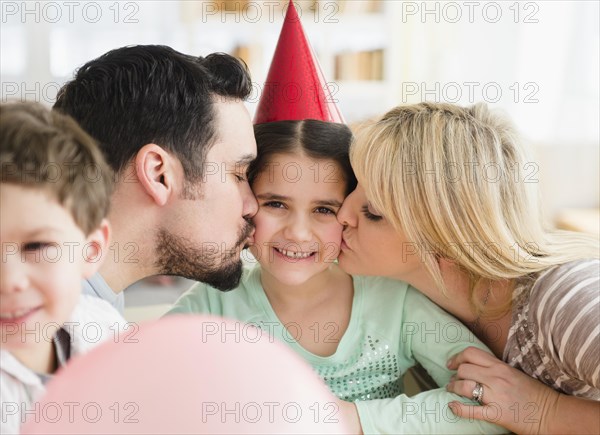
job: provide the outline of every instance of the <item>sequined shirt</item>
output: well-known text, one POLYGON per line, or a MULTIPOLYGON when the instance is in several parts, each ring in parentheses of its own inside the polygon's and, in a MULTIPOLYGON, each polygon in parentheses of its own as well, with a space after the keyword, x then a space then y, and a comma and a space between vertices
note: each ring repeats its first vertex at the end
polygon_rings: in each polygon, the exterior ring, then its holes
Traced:
POLYGON ((445 386, 453 373, 446 368, 448 358, 471 345, 488 350, 466 327, 408 284, 379 277, 353 277, 354 291, 350 320, 334 354, 327 357, 318 356, 304 349, 294 338, 299 333, 312 333, 283 326, 270 304, 260 282, 260 267, 246 267, 239 287, 229 292, 222 292, 203 284, 197 284, 181 297, 169 313, 200 313, 224 316, 257 325, 278 339, 286 343, 310 364, 339 398, 356 403, 364 433, 505 433, 504 429, 486 422, 457 418, 446 405, 453 400, 467 400, 440 388, 424 392, 410 398, 403 394, 403 374, 418 361, 440 386, 445 386))

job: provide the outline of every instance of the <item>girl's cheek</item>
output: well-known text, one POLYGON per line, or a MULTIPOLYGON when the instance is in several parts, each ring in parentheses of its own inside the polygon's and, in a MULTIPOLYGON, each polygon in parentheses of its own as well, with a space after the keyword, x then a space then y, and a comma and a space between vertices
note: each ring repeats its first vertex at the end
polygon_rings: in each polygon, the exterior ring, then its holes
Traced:
POLYGON ((336 222, 335 224, 331 224, 325 230, 323 234, 323 239, 329 243, 336 243, 339 249, 341 242, 342 238, 343 226, 336 222))

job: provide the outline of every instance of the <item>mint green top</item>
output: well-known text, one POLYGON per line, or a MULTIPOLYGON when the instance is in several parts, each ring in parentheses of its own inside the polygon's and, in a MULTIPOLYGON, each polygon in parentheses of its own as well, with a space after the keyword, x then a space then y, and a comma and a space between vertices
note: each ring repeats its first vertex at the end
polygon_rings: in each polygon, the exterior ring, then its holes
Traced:
POLYGON ((229 292, 222 292, 202 283, 196 284, 178 300, 168 314, 183 313, 202 313, 222 316, 254 324, 290 346, 310 364, 339 398, 356 403, 364 433, 428 433, 459 433, 463 434, 486 433, 506 433, 504 429, 489 423, 456 417, 447 405, 453 400, 469 401, 442 388, 420 393, 410 398, 403 393, 403 374, 418 361, 439 385, 445 386, 453 373, 445 367, 448 358, 471 345, 487 350, 466 327, 408 284, 383 278, 355 276, 351 319, 335 353, 327 357, 318 356, 307 351, 296 342, 300 334, 314 334, 316 330, 301 331, 299 325, 291 323, 284 327, 273 310, 261 285, 259 266, 245 268, 240 286, 229 292))

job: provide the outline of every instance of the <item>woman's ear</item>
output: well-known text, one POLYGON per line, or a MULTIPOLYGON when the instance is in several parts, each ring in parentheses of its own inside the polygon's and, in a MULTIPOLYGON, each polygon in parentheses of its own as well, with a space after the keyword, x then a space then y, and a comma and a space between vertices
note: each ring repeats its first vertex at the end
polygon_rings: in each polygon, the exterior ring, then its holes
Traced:
POLYGON ((103 219, 98 228, 94 230, 87 236, 85 245, 83 248, 82 254, 85 261, 83 277, 86 279, 95 274, 99 269, 103 262, 105 257, 109 255, 108 250, 111 230, 110 225, 107 219, 103 219))
POLYGON ((176 176, 174 172, 173 157, 159 145, 153 144, 147 144, 139 150, 135 158, 134 164, 137 177, 144 190, 153 200, 157 205, 162 206, 166 204, 171 196, 174 192, 176 176))

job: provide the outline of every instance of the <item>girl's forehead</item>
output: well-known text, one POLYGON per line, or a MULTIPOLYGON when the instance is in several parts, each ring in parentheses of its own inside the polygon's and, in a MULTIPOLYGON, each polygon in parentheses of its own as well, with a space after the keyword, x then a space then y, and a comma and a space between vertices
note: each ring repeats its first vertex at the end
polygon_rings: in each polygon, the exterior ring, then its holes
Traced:
POLYGON ((342 170, 339 164, 333 159, 317 159, 303 155, 293 154, 279 154, 267 160, 260 172, 261 177, 268 176, 269 181, 297 182, 301 180, 308 182, 318 183, 325 182, 330 183, 341 182, 345 182, 345 178, 342 170))
POLYGON ((266 192, 270 192, 290 197, 295 196, 302 197, 321 196, 324 192, 327 196, 344 197, 347 183, 344 175, 339 166, 334 160, 322 159, 314 159, 303 156, 291 155, 282 155, 277 158, 269 160, 264 166, 252 186, 256 195, 266 192))
POLYGON ((294 151, 294 152, 272 154, 265 162, 265 167, 272 166, 276 167, 283 166, 309 166, 307 167, 339 166, 334 157, 313 157, 301 152, 294 151))

